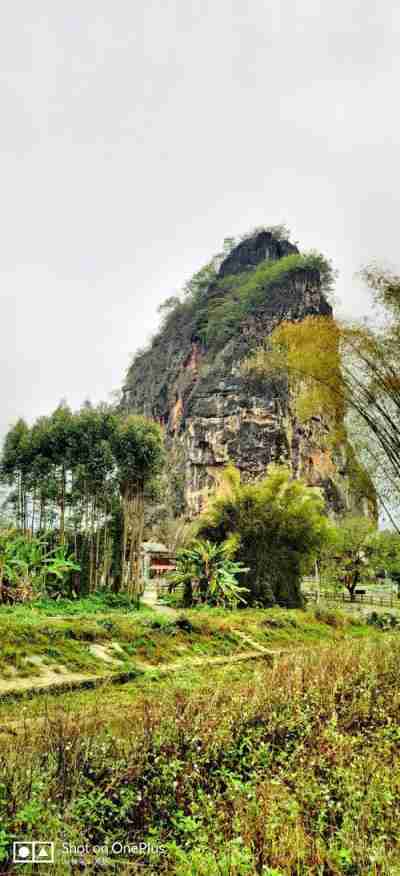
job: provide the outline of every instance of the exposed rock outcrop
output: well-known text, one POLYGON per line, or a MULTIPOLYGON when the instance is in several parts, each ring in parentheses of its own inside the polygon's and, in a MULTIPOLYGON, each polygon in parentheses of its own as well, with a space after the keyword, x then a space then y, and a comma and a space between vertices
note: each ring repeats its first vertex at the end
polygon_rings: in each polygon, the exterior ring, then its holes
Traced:
POLYGON ((374 514, 374 495, 367 478, 359 477, 361 470, 347 441, 333 447, 327 440, 328 426, 317 416, 302 426, 292 414, 285 381, 263 381, 258 385, 243 374, 240 364, 282 320, 300 320, 310 315, 332 315, 332 309, 325 296, 319 268, 301 260, 297 247, 285 240, 279 240, 271 232, 263 231, 239 243, 221 263, 215 276, 201 292, 174 306, 165 318, 163 327, 147 350, 137 355, 128 373, 123 393, 125 409, 156 418, 165 428, 172 468, 182 467, 186 508, 192 517, 202 509, 221 469, 230 461, 239 467, 244 477, 250 479, 262 476, 271 461, 289 463, 295 477, 305 477, 309 484, 323 487, 331 513, 339 515, 349 511, 362 514, 374 514), (238 284, 259 276, 257 293, 249 307, 238 314, 238 284), (264 280, 260 267, 279 264, 283 267, 264 280), (232 302, 236 308, 230 321, 224 308, 232 302), (212 317, 214 333, 206 331, 212 317))

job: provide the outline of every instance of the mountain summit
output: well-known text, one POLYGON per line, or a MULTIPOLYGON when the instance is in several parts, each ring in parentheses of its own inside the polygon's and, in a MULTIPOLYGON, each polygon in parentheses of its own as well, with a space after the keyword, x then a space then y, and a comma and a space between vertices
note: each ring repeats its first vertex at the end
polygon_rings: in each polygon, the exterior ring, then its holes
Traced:
POLYGON ((332 279, 332 268, 323 257, 315 253, 304 254, 280 233, 272 229, 257 231, 230 246, 228 253, 215 259, 195 275, 182 297, 170 298, 161 308, 162 326, 148 348, 136 355, 129 369, 123 392, 123 406, 126 410, 147 415, 164 425, 172 472, 181 494, 177 499, 178 509, 194 516, 202 510, 222 468, 232 461, 240 470, 245 480, 262 476, 271 461, 289 464, 295 477, 303 477, 309 484, 323 488, 330 513, 340 516, 345 513, 373 514, 374 495, 359 486, 365 479, 354 477, 361 470, 349 443, 332 444, 328 439, 329 426, 316 416, 302 425, 292 412, 286 380, 264 380, 257 385, 241 368, 241 362, 284 320, 301 320, 310 315, 332 316, 332 308, 328 300, 332 279))

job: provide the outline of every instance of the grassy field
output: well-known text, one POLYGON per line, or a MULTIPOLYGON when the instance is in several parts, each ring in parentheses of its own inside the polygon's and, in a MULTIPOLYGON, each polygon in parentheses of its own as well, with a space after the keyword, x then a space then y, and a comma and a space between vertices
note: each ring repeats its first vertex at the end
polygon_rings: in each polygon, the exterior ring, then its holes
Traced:
MULTIPOLYGON (((0 873, 13 872, 8 852, 13 839, 50 839, 56 842, 55 874, 114 872, 120 874, 176 874, 180 876, 273 876, 400 875, 399 803, 400 799, 398 666, 400 655, 399 634, 376 631, 333 612, 246 611, 229 613, 210 610, 184 612, 190 630, 177 630, 210 647, 235 640, 238 632, 274 648, 285 644, 286 653, 270 665, 261 660, 251 664, 229 664, 224 667, 188 667, 164 679, 151 672, 124 686, 106 684, 98 689, 0 704, 0 873)), ((160 650, 159 659, 170 659, 164 628, 172 623, 146 613, 114 612, 108 618, 129 636, 149 634, 160 650)), ((28 628, 43 636, 43 624, 67 624, 66 629, 96 630, 103 613, 95 610, 92 617, 50 618, 37 607, 28 628)), ((26 611, 0 613, 0 629, 28 629, 26 611)), ((34 872, 29 863, 23 872, 34 872)))

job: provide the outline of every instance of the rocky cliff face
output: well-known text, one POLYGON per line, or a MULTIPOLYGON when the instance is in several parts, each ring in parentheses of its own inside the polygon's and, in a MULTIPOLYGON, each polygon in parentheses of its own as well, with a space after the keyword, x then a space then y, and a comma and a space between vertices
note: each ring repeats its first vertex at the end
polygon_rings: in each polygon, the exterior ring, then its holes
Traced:
POLYGON ((125 409, 155 418, 164 426, 170 454, 171 470, 182 472, 185 505, 190 517, 202 510, 221 470, 230 460, 240 469, 245 480, 262 476, 271 461, 289 463, 295 477, 303 476, 309 484, 323 487, 331 514, 339 515, 351 511, 361 514, 373 514, 374 500, 347 442, 333 448, 327 440, 327 425, 318 417, 303 426, 292 415, 285 381, 264 381, 258 386, 241 372, 241 363, 282 320, 300 320, 310 315, 331 315, 332 311, 322 289, 320 268, 301 256, 295 246, 288 241, 277 239, 271 232, 261 232, 245 240, 233 249, 207 284, 182 303, 175 303, 164 318, 164 325, 148 350, 138 354, 129 370, 123 393, 125 409), (244 287, 253 290, 242 307, 244 287))

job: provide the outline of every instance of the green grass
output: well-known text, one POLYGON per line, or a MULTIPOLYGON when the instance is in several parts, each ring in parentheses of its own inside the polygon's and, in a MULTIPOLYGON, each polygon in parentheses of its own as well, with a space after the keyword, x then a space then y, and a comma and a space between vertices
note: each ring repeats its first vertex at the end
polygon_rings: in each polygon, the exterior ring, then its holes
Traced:
MULTIPOLYGON (((71 672, 95 674, 111 671, 104 661, 91 654, 89 644, 94 643, 110 643, 117 635, 128 636, 131 630, 154 616, 152 609, 142 608, 138 611, 125 596, 101 593, 77 600, 58 600, 42 599, 33 603, 0 607, 0 679, 10 680, 14 677, 37 676, 43 674, 40 666, 34 665, 29 658, 41 657, 41 663, 59 673, 60 664, 71 672)), ((126 660, 127 668, 131 668, 132 661, 126 660)))
POLYGON ((33 608, 18 607, 13 611, 0 611, 0 678, 9 679, 14 668, 19 677, 40 674, 40 667, 31 665, 29 658, 40 657, 48 663, 63 666, 73 672, 97 673, 110 671, 110 666, 89 650, 91 645, 109 646, 116 641, 120 647, 120 652, 116 654, 123 662, 114 669, 133 668, 137 661, 156 666, 164 663, 182 659, 187 656, 201 654, 214 656, 232 653, 242 649, 238 639, 231 631, 222 632, 218 624, 214 628, 207 625, 180 625, 179 621, 148 611, 120 614, 116 610, 106 615, 93 612, 85 616, 68 615, 49 617, 46 608, 44 613, 40 606, 33 608))
POLYGON ((57 599, 43 598, 31 603, 18 604, 14 606, 0 605, 0 618, 9 615, 22 618, 39 615, 44 616, 64 616, 89 615, 101 613, 125 613, 140 612, 140 614, 152 612, 147 607, 140 605, 139 609, 128 597, 122 594, 115 594, 104 590, 79 599, 57 599))
POLYGON ((288 610, 280 608, 270 609, 244 609, 228 612, 220 608, 202 607, 185 611, 185 616, 192 623, 204 630, 211 628, 219 629, 222 634, 239 631, 265 647, 273 646, 296 647, 316 642, 329 641, 362 635, 371 635, 371 630, 368 625, 357 618, 337 610, 310 607, 306 610, 288 610))

